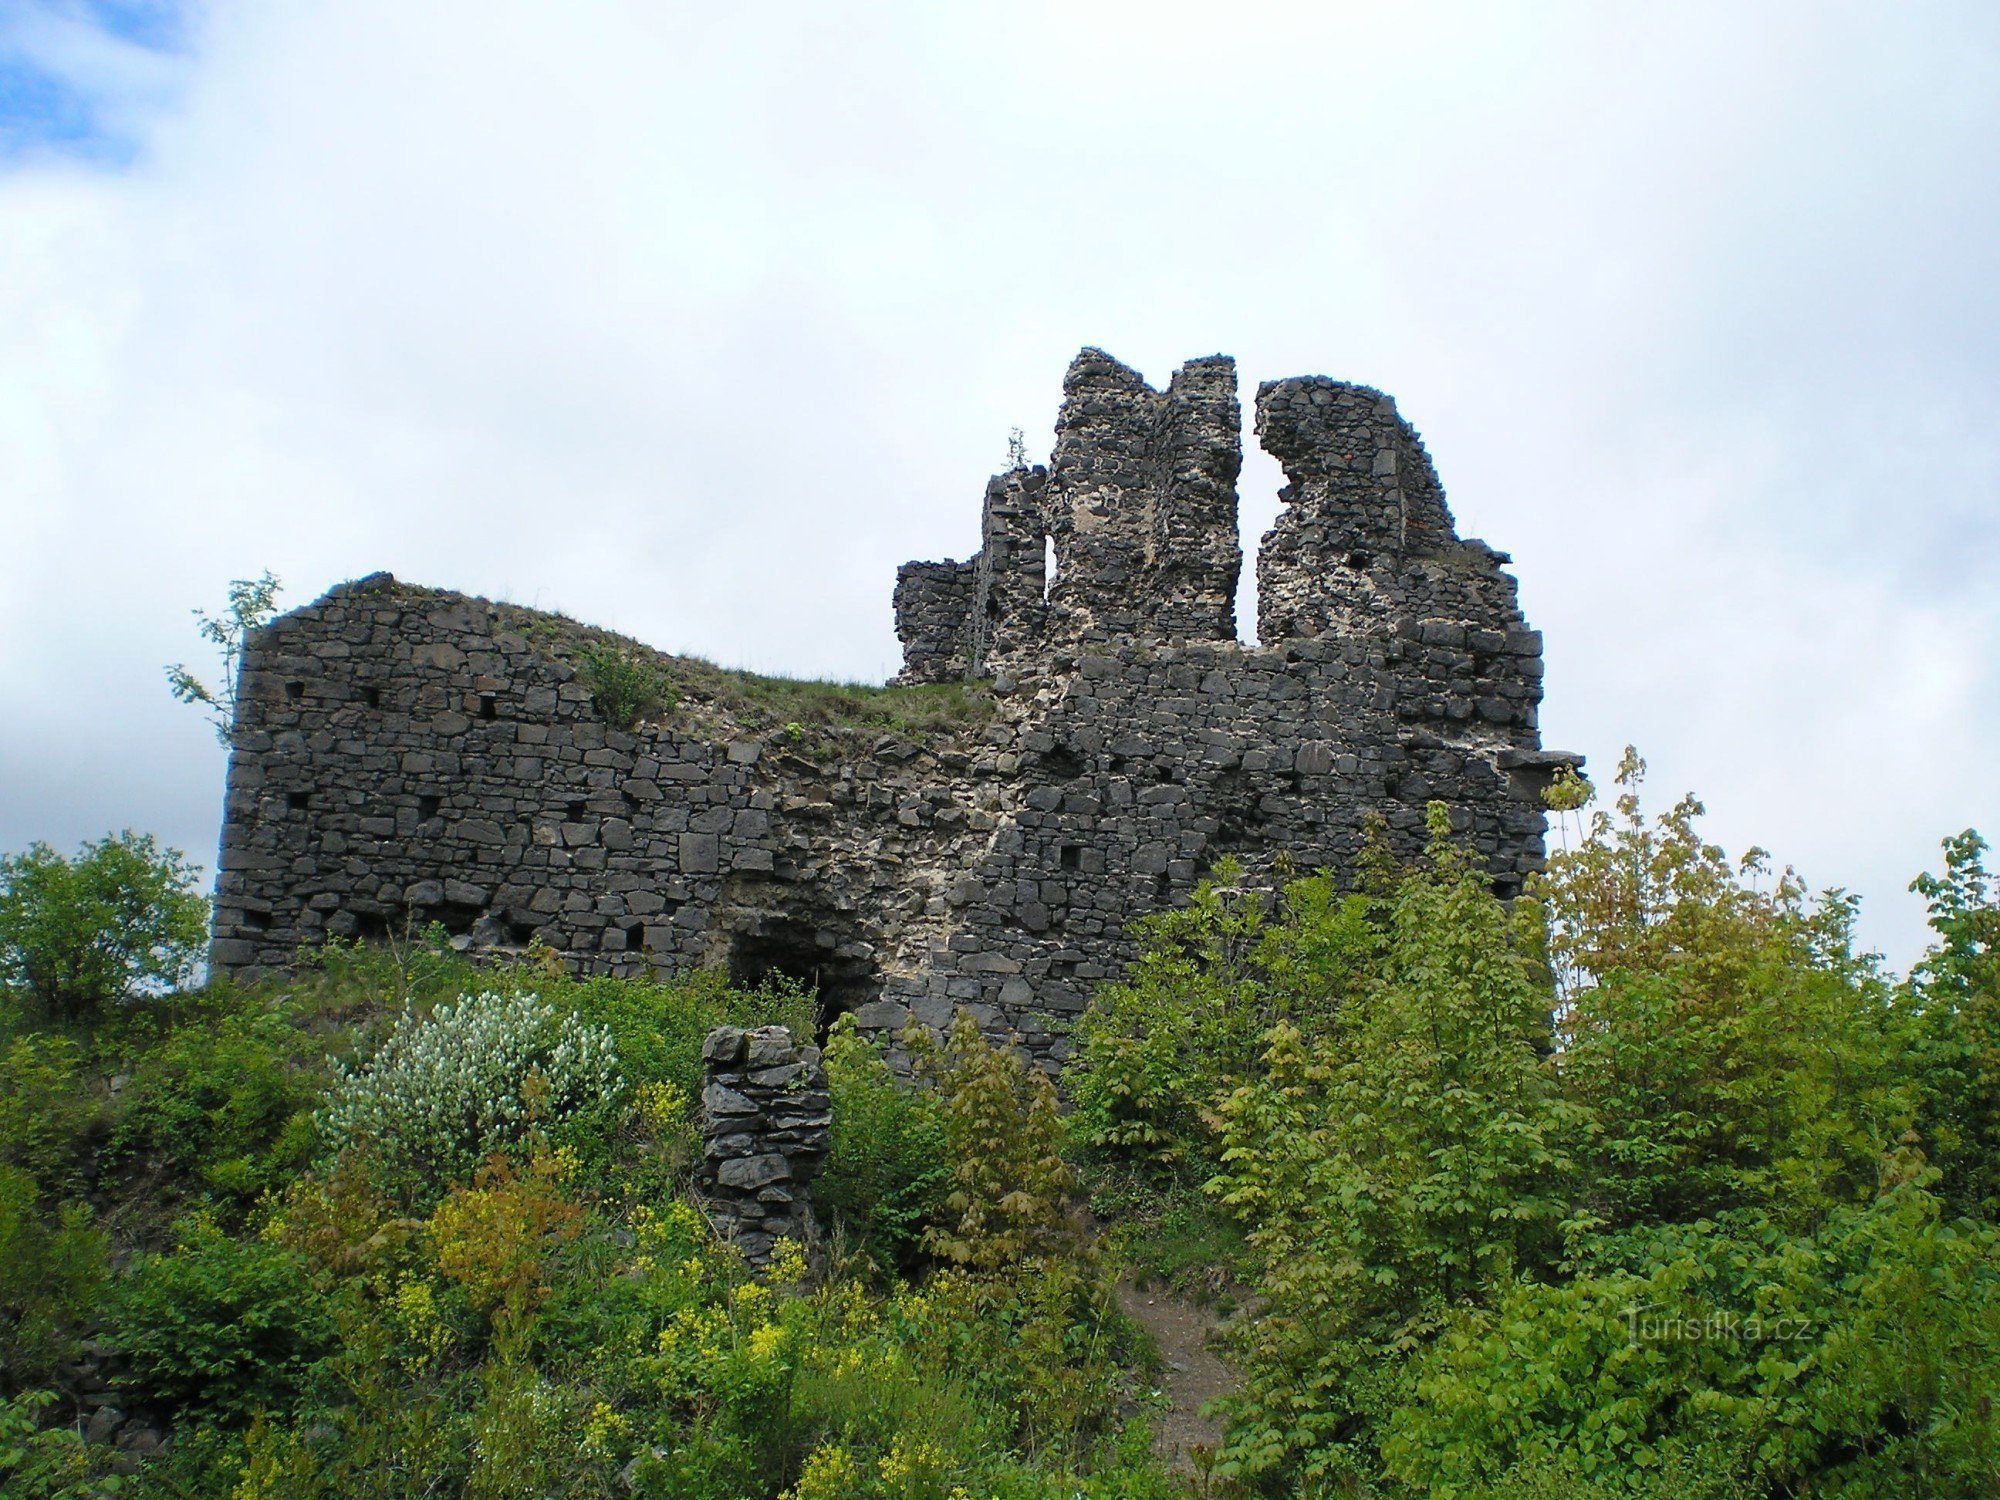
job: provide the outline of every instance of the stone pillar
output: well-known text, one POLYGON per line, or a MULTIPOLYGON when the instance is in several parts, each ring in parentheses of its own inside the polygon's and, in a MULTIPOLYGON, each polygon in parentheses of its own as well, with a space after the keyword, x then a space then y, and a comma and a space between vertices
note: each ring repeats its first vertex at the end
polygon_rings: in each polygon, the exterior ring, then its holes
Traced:
POLYGON ((704 1156, 700 1177, 701 1193, 719 1234, 754 1264, 766 1264, 778 1238, 792 1238, 812 1256, 820 1236, 807 1189, 830 1150, 831 1103, 817 1047, 797 1047, 787 1027, 770 1026, 749 1030, 724 1026, 711 1032, 704 1045, 705 1082, 701 1116, 704 1156))

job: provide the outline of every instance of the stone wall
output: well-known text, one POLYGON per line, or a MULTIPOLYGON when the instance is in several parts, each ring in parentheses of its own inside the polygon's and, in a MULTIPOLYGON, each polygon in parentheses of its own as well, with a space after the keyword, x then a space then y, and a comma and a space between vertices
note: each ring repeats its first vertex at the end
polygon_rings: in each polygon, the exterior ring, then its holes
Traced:
POLYGON ((807 1187, 825 1163, 831 1144, 830 1098, 817 1047, 799 1047, 786 1027, 770 1026, 748 1030, 721 1026, 707 1036, 703 1052, 705 1075, 700 1122, 704 1148, 699 1191, 719 1236, 756 1264, 767 1263, 778 1239, 791 1239, 812 1257, 820 1236, 807 1187))
POLYGON ((721 691, 691 686, 671 709, 626 732, 602 723, 583 667, 587 650, 617 649, 696 682, 686 664, 552 616, 374 577, 340 587, 251 637, 242 671, 216 902, 215 967, 236 974, 283 966, 326 935, 376 935, 439 920, 474 952, 547 944, 578 973, 665 974, 718 965, 747 980, 775 970, 818 985, 826 1004, 891 1042, 911 1016, 938 1029, 963 1005, 995 1036, 1015 1032, 1051 1067, 1066 1054, 1062 1023, 1132 957, 1131 921, 1178 900, 1225 854, 1263 880, 1282 850, 1297 868, 1350 871, 1367 815, 1380 814, 1405 853, 1421 847, 1424 803, 1441 799, 1507 894, 1542 860, 1540 788, 1566 756, 1539 749, 1540 638, 1521 618, 1503 554, 1456 536, 1422 443, 1381 393, 1318 378, 1267 383, 1258 394, 1258 431, 1287 471, 1286 507, 1260 553, 1260 646, 1234 640, 1237 438, 1234 365, 1196 360, 1160 393, 1098 350, 1071 367, 1051 466, 1001 475, 986 487, 979 553, 969 561, 904 567, 895 593, 908 692, 970 676, 979 713, 919 735, 857 721, 808 734, 721 691))

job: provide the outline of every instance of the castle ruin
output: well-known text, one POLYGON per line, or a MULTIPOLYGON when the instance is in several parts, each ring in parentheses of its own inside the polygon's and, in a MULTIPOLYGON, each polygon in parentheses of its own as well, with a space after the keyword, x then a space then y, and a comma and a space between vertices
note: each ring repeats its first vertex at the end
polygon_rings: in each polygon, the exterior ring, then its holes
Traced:
POLYGON ((309 944, 442 922, 472 952, 507 952, 539 940, 579 974, 666 974, 720 966, 745 983, 778 972, 817 986, 825 1013, 848 1012, 891 1045, 911 1018, 938 1029, 964 1006, 994 1035, 1012 1034, 1051 1068, 1066 1055, 1065 1022, 1133 956, 1132 921, 1178 901, 1225 855, 1266 881, 1282 851, 1295 869, 1351 873, 1372 814, 1404 854, 1421 847, 1425 804, 1438 799, 1508 896, 1543 860, 1541 789, 1570 755, 1540 750, 1541 640, 1522 620, 1505 555, 1457 535, 1423 443, 1382 392, 1317 376, 1264 383, 1255 400, 1256 435, 1286 471, 1283 512, 1258 551, 1258 646, 1237 641, 1239 407, 1232 359, 1191 360, 1160 392, 1102 351, 1085 349, 1068 371, 1051 463, 998 475, 986 487, 979 552, 969 561, 906 564, 895 583, 900 685, 823 724, 787 720, 779 692, 537 611, 403 584, 383 573, 341 586, 251 636, 240 677, 215 908, 213 967, 240 975, 289 966, 309 944), (590 665, 609 650, 673 687, 636 724, 609 723, 590 665), (899 704, 949 706, 931 721, 899 704))

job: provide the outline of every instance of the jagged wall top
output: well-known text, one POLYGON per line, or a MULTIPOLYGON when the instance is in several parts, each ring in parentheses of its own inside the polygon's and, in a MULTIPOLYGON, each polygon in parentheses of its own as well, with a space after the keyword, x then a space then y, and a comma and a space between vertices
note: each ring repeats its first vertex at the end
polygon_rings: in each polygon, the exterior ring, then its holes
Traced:
MULTIPOLYGON (((909 563, 899 572, 895 616, 906 654, 902 681, 934 681, 1036 668, 1054 653, 1089 643, 1234 641, 1236 588, 1242 562, 1236 509, 1241 446, 1235 363, 1227 355, 1190 360, 1160 392, 1102 350, 1086 347, 1068 368, 1050 468, 1017 468, 990 481, 984 503, 981 551, 967 562, 909 563), (1045 576, 1045 540, 1053 546, 1055 573, 1045 576)), ((1500 555, 1459 540, 1423 443, 1386 394, 1314 375, 1264 383, 1257 393, 1257 433, 1286 471, 1285 509, 1259 551, 1259 637, 1264 643, 1345 633, 1363 618, 1425 614, 1433 588, 1409 586, 1412 565, 1455 555, 1495 574, 1500 555)), ((1505 598, 1481 599, 1482 606, 1511 610, 1511 582, 1502 575, 1505 598)), ((1430 600, 1449 614, 1463 601, 1430 600)))

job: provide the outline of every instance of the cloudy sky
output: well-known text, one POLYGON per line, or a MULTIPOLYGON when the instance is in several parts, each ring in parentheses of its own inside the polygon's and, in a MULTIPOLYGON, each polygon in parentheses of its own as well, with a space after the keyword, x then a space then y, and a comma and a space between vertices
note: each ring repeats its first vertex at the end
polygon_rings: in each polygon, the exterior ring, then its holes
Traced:
MULTIPOLYGON (((1946 833, 2000 819, 2000 9, 1987 3, 1369 4, 676 4, 669 0, 0 0, 0 850, 148 828, 204 858, 214 849, 224 761, 205 725, 165 693, 162 664, 200 655, 188 611, 268 567, 295 604, 369 570, 553 608, 737 666, 880 681, 897 663, 888 596, 898 562, 971 551, 980 491, 1015 425, 1045 454, 1065 363, 1097 343, 1162 382, 1185 357, 1232 352, 1245 382, 1317 372, 1385 387, 1427 437, 1462 529, 1514 554, 1525 608, 1549 640, 1545 739, 1608 769, 1628 741, 1650 758, 1655 799, 1699 791, 1718 841, 1766 846, 1810 880, 1864 894, 1864 935, 1901 967, 1923 943, 1922 907, 1904 888, 1946 833)), ((1280 476, 1260 453, 1242 480, 1245 536, 1269 526, 1280 476)))

